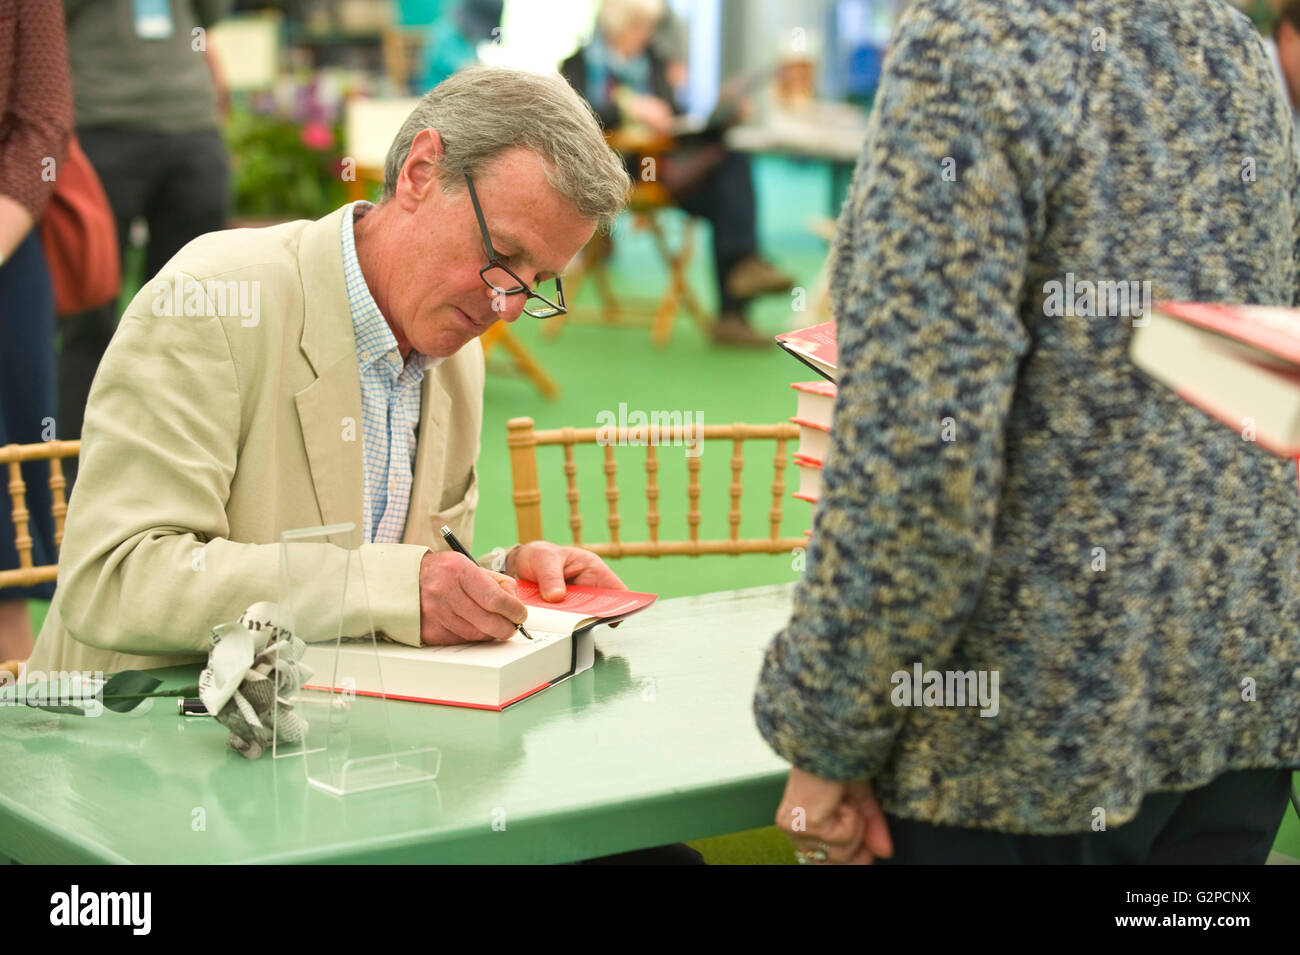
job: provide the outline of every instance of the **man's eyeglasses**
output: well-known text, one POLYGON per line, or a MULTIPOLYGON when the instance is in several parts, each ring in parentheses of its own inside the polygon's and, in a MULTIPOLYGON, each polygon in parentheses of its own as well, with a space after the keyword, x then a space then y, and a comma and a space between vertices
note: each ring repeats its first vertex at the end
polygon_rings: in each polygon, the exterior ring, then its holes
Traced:
POLYGON ((465 175, 471 201, 481 230, 484 247, 488 258, 488 264, 480 270, 480 276, 486 285, 499 294, 510 295, 527 294, 527 299, 523 311, 531 317, 543 319, 567 313, 561 279, 557 275, 554 279, 538 282, 532 290, 511 270, 501 261, 501 257, 493 248, 483 214, 470 175, 465 175))

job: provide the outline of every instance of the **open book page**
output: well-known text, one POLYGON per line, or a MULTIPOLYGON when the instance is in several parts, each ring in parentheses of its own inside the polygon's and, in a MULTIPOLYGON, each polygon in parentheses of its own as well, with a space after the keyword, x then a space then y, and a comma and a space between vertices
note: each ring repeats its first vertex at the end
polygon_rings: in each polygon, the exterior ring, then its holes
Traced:
POLYGON ((528 581, 517 581, 516 590, 518 598, 528 607, 528 617, 523 627, 536 637, 537 630, 569 634, 591 623, 619 619, 648 606, 655 600, 657 595, 637 592, 568 585, 562 601, 550 602, 543 599, 536 583, 528 581))

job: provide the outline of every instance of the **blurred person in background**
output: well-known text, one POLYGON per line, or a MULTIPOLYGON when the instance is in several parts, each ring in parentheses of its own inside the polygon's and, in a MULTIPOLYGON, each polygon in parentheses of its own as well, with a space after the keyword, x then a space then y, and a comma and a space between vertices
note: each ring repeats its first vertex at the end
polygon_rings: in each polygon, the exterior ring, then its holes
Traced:
POLYGON ((673 10, 665 5, 649 42, 654 55, 663 63, 664 73, 670 89, 679 93, 687 86, 689 75, 688 61, 689 57, 689 31, 685 20, 673 10))
POLYGON ((761 733, 793 766, 777 818, 805 863, 865 863, 881 857, 917 863, 1263 863, 1287 807, 1292 767, 1300 765, 1300 517, 1294 468, 1140 373, 1127 356, 1137 312, 1061 314, 1045 302, 1064 279, 1151 283, 1151 300, 1285 304, 1300 300, 1300 168, 1290 114, 1255 28, 1222 0, 914 0, 898 25, 832 255, 832 291, 838 338, 839 388, 805 573, 796 588, 792 618, 768 649, 753 707, 761 733), (1240 157, 1255 157, 1258 176, 1243 182, 1240 157))
POLYGON ((1278 10, 1272 38, 1265 41, 1284 87, 1292 111, 1293 121, 1300 113, 1300 0, 1283 0, 1278 10))
POLYGON ((398 0, 399 19, 407 27, 424 29, 419 79, 412 78, 420 95, 459 70, 478 62, 477 48, 480 43, 499 39, 504 0, 398 0))
MULTIPOLYGON (((143 274, 152 277, 190 239, 225 227, 228 208, 229 165, 218 122, 218 95, 209 61, 206 31, 230 10, 232 0, 64 0, 68 49, 74 96, 77 138, 100 179, 117 222, 121 263, 127 268, 132 222, 140 217, 149 227, 143 274)), ((59 368, 59 437, 72 440, 80 436, 87 397, 94 374, 117 324, 117 302, 63 320, 59 368)), ((65 466, 70 488, 76 473, 76 459, 69 459, 65 466)))
MULTIPOLYGON (((49 435, 42 432, 55 413, 54 294, 38 227, 63 162, 72 125, 72 105, 62 14, 57 0, 0 0, 0 445, 42 442, 49 435)), ((49 598, 54 590, 52 583, 32 587, 0 589, 0 661, 28 658, 33 646, 33 632, 27 604, 29 598, 49 598)), ((47 463, 30 462, 22 466, 34 565, 56 563, 47 463)), ((18 568, 14 528, 9 512, 13 504, 8 494, 0 495, 0 571, 18 568)))
MULTIPOLYGON (((678 186, 664 180, 676 207, 710 222, 715 273, 720 315, 712 336, 718 344, 769 347, 772 339, 751 329, 748 319, 748 302, 759 295, 788 291, 794 280, 763 257, 758 250, 755 196, 749 160, 745 155, 717 146, 709 160, 698 151, 693 158, 670 151, 660 161, 665 167, 674 162, 697 170, 678 186)), ((562 64, 561 73, 592 106, 607 131, 638 124, 658 136, 671 138, 677 108, 669 75, 669 62, 660 50, 678 50, 685 57, 681 28, 664 27, 657 43, 652 43, 665 15, 663 0, 603 0, 591 41, 562 64)), ((639 179, 639 157, 629 157, 629 171, 639 179)), ((685 80, 685 68, 677 68, 678 79, 685 80)))

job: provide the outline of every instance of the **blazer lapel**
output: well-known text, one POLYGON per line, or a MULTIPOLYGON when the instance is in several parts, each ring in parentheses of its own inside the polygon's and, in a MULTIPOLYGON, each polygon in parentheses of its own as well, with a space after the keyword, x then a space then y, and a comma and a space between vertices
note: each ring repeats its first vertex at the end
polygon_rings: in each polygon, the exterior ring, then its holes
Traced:
POLYGON ((360 381, 351 313, 344 281, 340 232, 345 206, 305 228, 299 247, 299 268, 303 285, 305 315, 300 346, 317 375, 317 380, 294 396, 317 499, 324 524, 354 522, 359 538, 363 530, 363 501, 364 489, 360 381))
POLYGON ((428 546, 433 544, 437 529, 433 528, 430 516, 437 512, 441 500, 445 470, 445 454, 446 442, 442 433, 446 427, 452 399, 443 385, 439 373, 445 362, 427 370, 423 380, 419 436, 412 490, 403 542, 428 546))
POLYGON ((300 424, 311 470, 314 488, 324 524, 354 522, 359 536, 364 531, 363 514, 364 489, 359 371, 354 357, 349 361, 344 359, 324 371, 314 383, 295 395, 300 424))

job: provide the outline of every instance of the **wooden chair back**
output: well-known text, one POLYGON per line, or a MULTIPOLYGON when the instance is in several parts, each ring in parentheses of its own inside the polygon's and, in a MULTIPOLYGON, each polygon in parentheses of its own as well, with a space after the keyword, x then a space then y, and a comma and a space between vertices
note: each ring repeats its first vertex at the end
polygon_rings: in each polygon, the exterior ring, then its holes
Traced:
POLYGON ((0 466, 7 466, 9 495, 11 504, 11 518, 15 531, 15 545, 19 565, 17 569, 0 570, 0 587, 29 586, 54 580, 57 574, 57 564, 34 566, 32 554, 32 540, 29 529, 30 514, 26 505, 27 486, 21 474, 21 463, 48 459, 50 470, 49 485, 51 490, 56 549, 61 545, 67 508, 65 496, 66 481, 62 469, 62 458, 78 456, 81 441, 48 441, 35 444, 22 445, 14 444, 0 446, 0 466))
POLYGON ((790 458, 788 443, 799 438, 799 427, 790 423, 759 425, 742 424, 662 427, 653 423, 644 429, 565 428, 537 431, 532 418, 520 417, 507 422, 513 486, 513 500, 520 543, 544 539, 536 448, 557 445, 562 448, 572 543, 606 557, 762 553, 787 553, 807 545, 805 537, 783 538, 780 533, 786 489, 784 473, 790 458), (658 469, 660 445, 683 444, 689 441, 731 441, 728 535, 725 539, 700 539, 700 454, 686 455, 688 511, 685 539, 661 539, 660 529, 658 469), (775 441, 771 503, 767 511, 768 537, 740 538, 744 441, 766 440, 775 441), (604 443, 604 459, 607 541, 591 542, 583 539, 574 446, 604 443), (622 533, 615 447, 642 447, 645 457, 648 541, 624 541, 622 533), (629 445, 629 432, 636 430, 638 444, 629 445))

